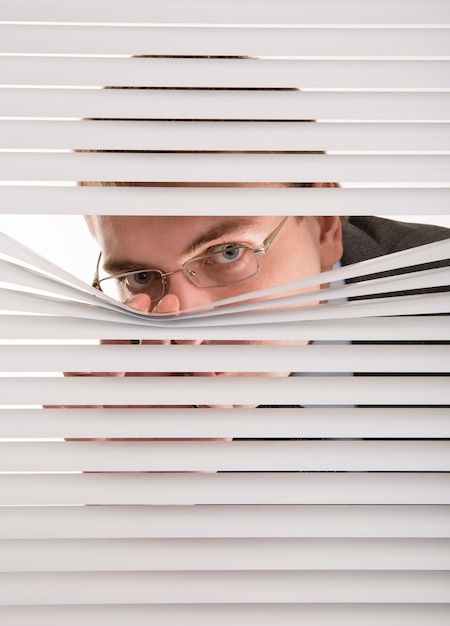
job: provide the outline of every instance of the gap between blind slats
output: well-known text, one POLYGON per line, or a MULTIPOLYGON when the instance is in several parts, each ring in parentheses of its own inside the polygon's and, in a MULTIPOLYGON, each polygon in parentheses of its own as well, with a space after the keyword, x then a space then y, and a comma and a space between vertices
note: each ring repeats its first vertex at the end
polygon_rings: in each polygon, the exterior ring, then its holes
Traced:
POLYGON ((313 623, 317 626, 334 626, 338 620, 347 626, 360 626, 361 622, 368 626, 377 626, 381 623, 394 623, 398 626, 421 626, 425 623, 429 626, 448 626, 450 608, 443 604, 376 604, 370 603, 312 604, 224 604, 179 605, 133 605, 119 606, 94 605, 86 606, 77 605, 59 606, 12 606, 0 607, 0 616, 11 626, 27 626, 31 623, 48 626, 77 626, 81 623, 104 623, 110 626, 123 626, 124 620, 130 626, 140 626, 144 623, 166 623, 172 626, 209 626, 213 623, 217 626, 227 626, 240 623, 257 623, 261 626, 271 626, 275 623, 283 623, 283 626, 296 626, 300 623, 313 623))
POLYGON ((450 472, 450 443, 445 441, 324 441, 134 441, 130 442, 114 441, 30 443, 0 443, 1 456, 0 471, 5 472, 187 472, 216 472, 221 471, 242 472, 310 472, 354 472, 422 472, 450 472))
POLYGON ((332 570, 338 568, 344 570, 447 570, 450 556, 450 541, 445 539, 202 539, 153 540, 149 539, 83 540, 44 539, 40 540, 0 540, 0 546, 3 557, 0 567, 2 572, 75 571, 115 571, 216 570, 332 570))
POLYGON ((13 285, 14 289, 2 288, 3 310, 47 313, 53 315, 67 315, 107 320, 116 320, 162 328, 167 325, 187 327, 233 325, 241 324, 243 319, 235 314, 246 312, 245 323, 295 322, 318 318, 351 317, 359 316, 359 310, 363 307, 362 315, 420 313, 447 313, 448 296, 438 293, 428 294, 425 308, 419 296, 395 296, 395 292, 412 289, 446 287, 448 283, 448 270, 444 267, 408 273, 394 277, 366 280, 372 273, 399 269, 413 265, 441 261, 449 256, 449 239, 418 247, 320 274, 289 284, 218 301, 217 305, 234 305, 224 310, 202 311, 200 306, 185 310, 190 316, 177 316, 167 319, 139 314, 120 304, 109 300, 98 291, 6 235, 2 235, 2 253, 18 262, 0 261, 5 276, 4 283, 13 285), (270 301, 270 308, 266 302, 245 303, 250 297, 255 298, 277 295, 307 287, 314 290, 288 297, 280 297, 270 301), (315 285, 339 280, 352 280, 353 284, 314 291, 315 285), (339 298, 349 298, 359 296, 358 301, 339 305, 339 298), (372 302, 362 301, 361 296, 370 297, 374 295, 382 296, 372 302), (314 304, 319 299, 331 300, 326 307, 314 304), (302 305, 294 313, 285 305, 302 305), (17 290, 16 287, 32 289, 32 293, 17 290), (33 270, 23 267, 22 263, 31 264, 33 270), (304 304, 313 304, 305 309, 304 304), (213 318, 208 323, 204 318, 213 318), (392 293, 394 297, 386 297, 392 293))
POLYGON ((401 408, 346 408, 283 408, 259 408, 256 412, 243 409, 170 409, 70 409, 0 409, 0 438, 101 438, 251 438, 255 439, 268 438, 307 438, 420 439, 450 439, 450 408, 415 407, 401 408))
POLYGON ((335 377, 331 376, 285 377, 266 378, 263 386, 257 377, 177 377, 176 384, 177 392, 174 396, 174 381, 171 377, 93 377, 47 378, 8 377, 2 379, 2 403, 8 405, 27 403, 33 405, 126 405, 195 405, 279 405, 281 400, 283 404, 294 405, 400 405, 404 404, 419 405, 446 405, 449 401, 448 377, 442 376, 420 377, 394 376, 351 376, 335 377), (323 388, 326 383, 327 393, 324 398, 323 388))
POLYGON ((322 345, 292 346, 251 345, 240 351, 236 345, 174 346, 143 345, 138 347, 121 345, 85 346, 2 346, 0 356, 0 372, 54 372, 69 371, 112 372, 116 371, 137 372, 179 372, 234 371, 245 372, 303 371, 314 372, 407 372, 445 372, 449 367, 449 347, 445 345, 397 345, 393 346, 385 345, 322 345))
POLYGON ((118 59, 38 57, 0 56, 1 85, 88 86, 102 87, 117 86, 177 87, 274 88, 290 88, 385 89, 441 89, 450 87, 448 67, 448 61, 389 60, 355 61, 336 60, 332 61, 313 61, 246 59, 176 59, 164 58, 118 59))
POLYGON ((403 538, 450 538, 450 507, 434 505, 314 505, 211 505, 206 507, 172 506, 160 506, 42 507, 33 507, 33 523, 30 524, 30 509, 26 507, 4 507, 0 519, 0 532, 3 539, 102 538, 253 538, 403 538))
POLYGON ((366 1, 363 5, 357 0, 344 1, 320 0, 313 2, 306 0, 295 1, 281 0, 275 4, 271 2, 259 2, 256 11, 254 2, 246 0, 239 3, 220 1, 212 3, 207 0, 195 0, 190 2, 188 8, 183 0, 154 0, 149 3, 143 3, 139 0, 129 0, 126 4, 118 3, 112 4, 106 0, 76 2, 72 0, 61 5, 56 5, 50 0, 43 1, 37 6, 30 0, 4 0, 2 11, 2 19, 7 21, 95 23, 148 24, 236 24, 240 26, 247 24, 271 25, 278 24, 326 25, 359 24, 397 24, 401 25, 428 24, 445 24, 450 22, 450 12, 447 4, 439 0, 430 0, 426 3, 421 0, 412 0, 366 1))
POLYGON ((193 154, 94 154, 84 153, 58 154, 0 153, 0 166, 4 179, 21 181, 139 181, 172 182, 182 181, 197 182, 293 182, 326 181, 355 182, 450 183, 450 156, 384 155, 353 156, 349 155, 281 155, 263 154, 256 155, 242 154, 193 154))
POLYGON ((25 118, 76 118, 160 119, 269 120, 385 121, 420 121, 449 122, 450 94, 445 92, 428 93, 412 92, 380 92, 366 93, 357 91, 353 93, 326 92, 320 93, 293 91, 284 92, 276 91, 234 91, 91 89, 0 88, 0 117, 25 118))
POLYGON ((243 603, 304 603, 318 602, 333 603, 358 602, 396 602, 420 603, 431 602, 442 603, 448 601, 448 586, 450 582, 450 572, 337 572, 321 571, 293 572, 280 570, 276 572, 233 571, 229 572, 104 572, 100 574, 88 572, 30 573, 18 573, 0 574, 0 603, 4 605, 23 604, 96 604, 113 603, 117 604, 214 603, 220 602, 243 603))
POLYGON ((342 27, 335 29, 317 27, 309 29, 300 27, 280 28, 273 27, 261 29, 253 27, 236 28, 156 27, 104 26, 60 26, 24 25, 0 24, 0 52, 4 54, 101 55, 143 55, 270 56, 336 57, 345 56, 395 57, 408 56, 416 58, 421 56, 430 57, 450 55, 449 28, 428 28, 424 25, 417 29, 394 28, 374 29, 363 27, 353 29, 342 27))
POLYGON ((376 152, 409 151, 413 153, 423 151, 448 151, 450 142, 450 124, 402 123, 381 124, 315 123, 289 122, 285 124, 274 122, 174 122, 92 121, 0 121, 1 150, 36 151, 71 150, 142 150, 147 151, 170 150, 177 151, 188 150, 201 151, 205 150, 310 151, 376 152))
MULTIPOLYGON (((82 313, 86 303, 95 304, 99 314, 103 311, 105 320, 127 321, 156 327, 179 326, 208 326, 231 322, 235 324, 273 321, 274 310, 282 308, 275 320, 296 321, 336 316, 336 305, 340 298, 349 298, 357 296, 379 296, 375 303, 361 302, 361 298, 341 308, 353 310, 364 304, 366 316, 375 308, 380 315, 379 305, 394 304, 397 308, 391 313, 402 314, 412 304, 419 300, 407 290, 434 287, 447 286, 447 269, 444 262, 450 256, 450 241, 445 230, 438 230, 437 241, 424 245, 409 248, 361 262, 308 276, 273 287, 249 292, 233 297, 215 300, 215 309, 209 310, 199 305, 183 310, 190 315, 161 317, 139 313, 120 303, 105 296, 101 292, 31 249, 4 233, 0 233, 1 264, 4 275, 4 283, 16 287, 25 287, 33 292, 14 293, 17 289, 3 288, 4 299, 11 298, 10 305, 26 301, 35 290, 38 301, 41 294, 53 294, 52 301, 56 307, 45 312, 56 315, 62 311, 73 315, 82 313), (284 310, 287 305, 302 305, 294 317, 284 310), (382 273, 398 271, 398 275, 377 277, 382 273), (336 281, 351 281, 350 285, 335 286, 336 281), (328 300, 326 307, 316 302, 319 298, 328 300), (243 319, 234 314, 246 312, 247 316, 243 319), (213 324, 204 321, 205 317, 213 318, 213 324), (248 314, 260 312, 256 319, 248 314), (399 296, 394 295, 403 290, 407 293, 399 296), (437 268, 424 264, 437 263, 437 268), (316 286, 326 283, 321 290, 316 286), (69 308, 64 308, 64 298, 69 308), (312 305, 305 310, 304 304, 312 305), (325 287, 329 283, 334 286, 325 287)), ((439 293, 429 293, 426 299, 445 306, 446 302, 439 293)), ((39 306, 44 307, 44 299, 40 298, 39 306)), ((418 307, 413 313, 426 312, 418 307)), ((85 317, 100 318, 96 313, 85 317)))
POLYGON ((236 214, 257 215, 273 215, 275 211, 285 215, 298 215, 300 206, 307 206, 309 215, 334 214, 339 215, 364 215, 371 214, 400 215, 423 214, 424 206, 431 215, 447 215, 450 202, 450 189, 424 188, 404 184, 398 185, 405 188, 375 188, 369 184, 364 185, 365 189, 323 188, 211 188, 167 187, 161 188, 113 187, 64 187, 36 186, 40 183, 32 183, 27 187, 13 184, 0 186, 1 210, 17 214, 41 214, 44 206, 46 214, 84 214, 88 205, 90 214, 123 215, 125 205, 129 215, 147 215, 149 205, 155 208, 155 215, 186 215, 186 204, 190 215, 227 215, 231 206, 236 214))
POLYGON ((57 475, 0 475, 0 506, 73 505, 184 505, 239 504, 250 505, 273 504, 360 504, 437 505, 450 504, 450 474, 446 473, 361 473, 245 473, 200 474, 144 474, 132 475, 101 474, 57 475))

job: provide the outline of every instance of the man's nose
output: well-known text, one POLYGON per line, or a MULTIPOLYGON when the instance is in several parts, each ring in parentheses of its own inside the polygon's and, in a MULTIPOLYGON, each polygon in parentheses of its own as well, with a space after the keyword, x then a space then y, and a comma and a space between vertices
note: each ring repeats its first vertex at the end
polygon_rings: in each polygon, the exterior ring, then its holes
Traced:
MULTIPOLYGON (((171 275, 167 282, 166 294, 163 300, 169 296, 172 304, 172 297, 177 306, 169 306, 170 313, 181 313, 190 308, 203 305, 208 305, 210 302, 210 296, 202 289, 198 287, 193 283, 181 272, 176 272, 171 275)), ((190 340, 173 339, 170 343, 176 345, 199 345, 204 341, 200 339, 190 340)), ((164 304, 165 313, 169 311, 164 304)), ((159 305, 156 310, 159 310, 159 305)))
POLYGON ((177 272, 168 277, 166 293, 175 296, 179 302, 179 311, 183 312, 198 306, 208 306, 211 304, 213 295, 210 290, 200 288, 191 281, 181 272, 177 272))

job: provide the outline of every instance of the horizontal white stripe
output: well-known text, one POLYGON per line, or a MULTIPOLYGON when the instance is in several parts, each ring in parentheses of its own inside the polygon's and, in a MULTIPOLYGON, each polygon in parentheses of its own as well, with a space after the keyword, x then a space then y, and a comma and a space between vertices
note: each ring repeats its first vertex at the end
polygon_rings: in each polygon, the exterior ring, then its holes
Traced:
POLYGON ((445 506, 415 505, 285 505, 236 506, 226 505, 211 505, 206 507, 198 506, 170 506, 144 507, 140 506, 62 507, 4 507, 0 519, 0 533, 4 539, 59 538, 269 538, 293 537, 368 538, 450 538, 450 507, 445 506))
MULTIPOLYGON (((72 316, 105 322, 123 321, 128 325, 129 333, 137 331, 141 340, 145 337, 139 329, 146 325, 152 327, 151 339, 175 339, 181 337, 171 329, 180 326, 191 331, 180 335, 191 338, 196 337, 204 341, 209 334, 204 332, 205 325, 216 326, 215 335, 221 339, 229 338, 233 341, 239 337, 239 332, 235 332, 237 326, 241 325, 241 313, 221 313, 220 317, 207 315, 203 317, 201 312, 185 318, 171 318, 160 320, 117 308, 94 307, 90 304, 64 300, 51 296, 43 296, 4 288, 0 292, 0 306, 3 311, 21 313, 42 313, 52 316, 72 316), (228 325, 233 332, 223 331, 228 325), (213 321, 208 323, 209 316, 213 321)), ((369 299, 369 300, 301 307, 290 309, 247 313, 245 329, 258 322, 265 330, 266 326, 275 323, 300 325, 296 328, 292 327, 293 333, 287 336, 291 340, 295 336, 304 341, 309 339, 308 327, 303 324, 314 319, 355 318, 371 316, 425 314, 439 314, 448 312, 448 293, 433 293, 424 298, 420 295, 369 299)), ((100 335, 105 337, 106 327, 101 326, 100 335)), ((266 334, 262 332, 263 339, 269 339, 266 334)), ((248 340, 249 336, 244 334, 244 339, 248 340)), ((7 338, 13 337, 8 331, 7 338)))
POLYGON ((35 89, 13 89, 0 89, 0 117, 64 118, 71 117, 78 118, 160 119, 271 120, 329 120, 350 121, 354 120, 369 121, 449 121, 450 94, 446 92, 440 93, 319 93, 294 91, 288 92, 252 91, 129 90, 35 89))
POLYGON ((306 408, 292 409, 283 407, 257 410, 239 409, 195 409, 191 408, 137 409, 0 409, 0 438, 182 438, 304 438, 330 438, 421 439, 450 439, 450 408, 354 408, 350 411, 346 408, 306 408))
POLYGON ((20 573, 0 574, 0 603, 5 604, 82 604, 185 603, 237 603, 324 602, 328 603, 365 602, 382 602, 443 603, 448 600, 448 587, 450 575, 446 572, 286 572, 282 570, 277 572, 162 572, 152 573, 148 572, 56 573, 20 573))
POLYGON ((176 377, 133 377, 127 378, 105 377, 47 378, 17 378, 11 377, 2 379, 2 403, 8 405, 23 405, 25 400, 29 405, 166 405, 170 406, 191 405, 277 405, 281 404, 306 405, 318 404, 325 405, 436 405, 449 403, 448 377, 326 377, 310 377, 266 378, 262 381, 256 377, 176 377), (324 386, 328 392, 324 398, 324 386))
POLYGON ((56 475, 0 475, 0 505, 70 505, 79 504, 110 505, 118 503, 123 505, 262 504, 368 504, 450 504, 450 474, 416 473, 324 473, 243 473, 195 474, 102 474, 56 475))
POLYGON ((140 626, 144 623, 168 623, 181 626, 189 622, 198 626, 209 626, 213 623, 217 626, 227 626, 231 623, 257 623, 261 626, 271 626, 275 623, 283 623, 283 626, 296 626, 300 623, 311 623, 327 625, 336 624, 338 619, 347 626, 358 626, 362 623, 372 626, 376 626, 380 623, 394 623, 398 626, 421 626, 425 623, 429 626, 447 626, 450 614, 450 608, 443 604, 357 604, 353 603, 329 604, 222 604, 187 605, 122 605, 10 606, 0 607, 0 615, 6 622, 25 626, 31 622, 39 619, 48 626, 77 626, 81 623, 98 623, 102 620, 110 626, 123 626, 124 621, 130 626, 140 626))
POLYGON ((362 156, 340 155, 325 155, 217 154, 211 155, 193 154, 94 154, 86 153, 68 154, 0 153, 0 167, 5 180, 53 180, 142 181, 165 182, 187 181, 196 182, 300 182, 317 181, 374 182, 450 182, 450 156, 411 156, 370 155, 362 156))
POLYGON ((340 569, 345 570, 446 570, 448 566, 450 543, 447 539, 191 539, 163 540, 142 539, 126 540, 122 539, 84 540, 0 540, 2 559, 0 566, 2 572, 87 571, 157 571, 180 570, 184 571, 207 570, 314 570, 340 569))
POLYGON ((340 29, 318 28, 313 29, 297 28, 194 28, 99 26, 61 26, 1 25, 0 30, 0 50, 5 53, 54 54, 115 54, 134 55, 138 54, 177 55, 246 55, 250 56, 273 55, 323 56, 327 55, 414 56, 450 55, 448 28, 420 29, 388 28, 384 30, 365 28, 340 29))
POLYGON ((293 3, 285 0, 277 3, 265 2, 256 10, 253 2, 242 2, 239 6, 225 1, 211 3, 206 0, 195 0, 189 3, 189 8, 182 2, 166 2, 159 0, 144 4, 138 0, 130 0, 125 4, 119 3, 112 6, 104 0, 97 0, 81 5, 73 0, 56 7, 50 0, 44 0, 37 8, 33 2, 26 1, 26 15, 22 3, 18 7, 15 0, 5 0, 2 15, 3 21, 50 22, 69 22, 134 23, 213 24, 230 23, 243 24, 248 23, 267 24, 372 24, 409 24, 422 23, 429 24, 450 23, 448 6, 438 0, 429 0, 425 3, 406 0, 392 0, 388 6, 372 0, 361 5, 358 0, 342 1, 319 0, 313 3, 303 0, 293 3))
MULTIPOLYGON (((170 328, 171 339, 234 340, 303 340, 307 337, 316 340, 372 340, 375 333, 378 340, 394 341, 398 340, 411 341, 450 340, 450 330, 447 316, 434 317, 431 325, 429 318, 412 317, 386 318, 382 316, 378 318, 333 319, 313 320, 280 324, 255 324, 227 327, 204 327, 200 330, 193 328, 170 328)), ((131 330, 134 338, 138 335, 142 339, 167 339, 167 329, 132 325, 127 322, 109 322, 102 320, 73 319, 62 317, 42 315, 33 315, 32 319, 27 315, 5 315, 0 326, 0 338, 4 340, 95 339, 107 338, 129 340, 131 330)))
POLYGON ((125 205, 130 213, 136 215, 147 215, 149 205, 157 207, 158 214, 185 215, 187 205, 190 215, 228 215, 232 209, 235 214, 258 215, 271 215, 275 212, 286 215, 298 215, 299 207, 306 206, 309 215, 333 214, 348 215, 382 214, 386 215, 417 214, 419 222, 425 208, 432 215, 447 214, 450 200, 450 189, 398 189, 376 188, 367 183, 366 189, 320 188, 215 188, 198 188, 74 187, 39 187, 33 184, 28 187, 14 186, 12 182, 10 186, 0 186, 1 207, 15 214, 40 214, 43 210, 47 214, 84 214, 88 205, 90 214, 110 214, 123 215, 125 205))
POLYGON ((240 123, 236 122, 178 122, 170 124, 165 122, 101 121, 68 122, 30 121, 3 121, 0 125, 2 149, 40 149, 143 150, 147 151, 170 150, 295 150, 299 151, 316 150, 329 151, 344 150, 348 152, 361 150, 390 151, 394 150, 419 151, 447 150, 450 142, 450 124, 389 124, 309 123, 293 122, 286 124, 271 122, 240 123))
POLYGON ((246 472, 286 471, 363 472, 373 471, 390 472, 450 471, 450 443, 444 441, 235 441, 93 441, 87 442, 15 443, 1 443, 0 472, 70 472, 75 471, 98 472, 215 472, 219 471, 246 472))
POLYGON ((121 59, 34 57, 0 57, 1 84, 92 86, 203 87, 280 88, 422 88, 449 88, 448 61, 313 61, 246 59, 179 59, 161 58, 121 59))
POLYGON ((381 345, 323 345, 291 346, 249 345, 242 348, 237 345, 210 345, 198 346, 176 345, 150 345, 133 346, 117 345, 89 346, 3 346, 0 355, 0 371, 7 372, 55 371, 90 372, 204 372, 210 371, 269 372, 282 371, 313 372, 420 372, 444 372, 448 369, 449 349, 446 345, 393 346, 381 345))

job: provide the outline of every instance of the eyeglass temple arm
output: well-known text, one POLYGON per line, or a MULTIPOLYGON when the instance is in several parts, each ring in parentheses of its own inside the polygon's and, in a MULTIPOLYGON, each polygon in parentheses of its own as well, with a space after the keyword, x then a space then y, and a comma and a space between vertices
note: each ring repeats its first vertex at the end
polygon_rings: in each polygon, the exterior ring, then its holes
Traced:
POLYGON ((290 216, 286 216, 274 231, 264 240, 263 245, 260 249, 254 251, 256 255, 256 253, 266 253, 269 248, 271 244, 278 234, 290 216))
POLYGON ((93 280, 92 283, 92 287, 102 290, 101 289, 99 278, 99 271, 101 258, 102 256, 102 252, 100 251, 97 262, 96 267, 95 275, 93 280))

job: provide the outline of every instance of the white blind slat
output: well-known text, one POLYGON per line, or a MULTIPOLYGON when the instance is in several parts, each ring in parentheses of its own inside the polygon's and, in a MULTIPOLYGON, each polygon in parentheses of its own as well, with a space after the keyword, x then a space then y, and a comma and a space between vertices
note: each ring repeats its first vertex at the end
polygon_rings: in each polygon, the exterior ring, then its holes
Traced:
MULTIPOLYGON (((292 323, 280 325, 245 325, 226 328, 205 327, 201 329, 201 337, 197 335, 199 331, 191 328, 170 328, 171 338, 190 340, 198 338, 205 340, 224 339, 235 340, 304 340, 306 336, 314 340, 355 340, 370 341, 376 333, 377 340, 432 341, 441 341, 450 340, 450 329, 447 315, 435 318, 431 326, 428 318, 412 317, 385 318, 381 317, 374 318, 307 320, 300 323, 292 323)), ((74 320, 69 318, 33 315, 33 325, 26 315, 5 315, 1 316, 4 323, 0 326, 0 338, 6 340, 25 339, 29 340, 78 339, 97 339, 102 336, 112 339, 130 340, 130 329, 142 339, 166 339, 168 329, 149 328, 122 323, 81 319, 74 320)))
POLYGON ((447 3, 440 0, 430 0, 425 4, 420 0, 369 0, 362 5, 358 0, 337 3, 332 0, 321 0, 314 2, 307 0, 296 1, 282 0, 275 4, 265 0, 257 4, 252 0, 247 0, 238 4, 220 1, 212 4, 206 0, 192 0, 187 7, 183 0, 155 0, 144 4, 139 0, 130 0, 126 5, 100 0, 71 3, 57 7, 49 0, 40 3, 38 7, 26 0, 5 0, 2 10, 4 21, 59 22, 141 23, 208 24, 274 24, 325 24, 329 25, 356 24, 433 24, 440 25, 450 23, 450 11, 447 3))
POLYGON ((448 151, 450 139, 450 124, 400 123, 357 124, 345 123, 312 123, 292 122, 288 124, 273 122, 255 122, 251 123, 227 122, 175 122, 171 125, 165 122, 101 121, 61 121, 57 123, 46 121, 0 121, 1 145, 2 150, 31 150, 42 151, 83 149, 88 150, 143 150, 148 152, 162 150, 219 150, 312 151, 325 150, 329 153, 340 151, 350 153, 354 151, 377 152, 408 151, 412 154, 422 151, 448 151))
POLYGON ((450 85, 447 61, 382 61, 378 60, 364 61, 312 61, 248 59, 184 59, 182 64, 178 59, 163 58, 159 59, 146 58, 120 59, 75 58, 0 56, 0 68, 2 85, 91 86, 99 87, 112 86, 182 87, 241 88, 310 88, 335 88, 342 90, 353 88, 360 90, 375 88, 392 89, 448 89, 450 85))
POLYGON ((185 215, 185 205, 189 205, 191 214, 208 216, 225 214, 231 205, 237 214, 258 215, 272 215, 276 206, 285 215, 298 215, 299 206, 307 205, 309 215, 334 214, 363 215, 367 212, 374 214, 382 208, 384 215, 422 214, 425 203, 431 214, 446 215, 450 200, 450 188, 436 188, 432 185, 403 183, 390 188, 387 184, 380 188, 367 184, 364 189, 324 188, 229 188, 225 187, 211 188, 167 187, 163 189, 156 187, 65 187, 63 182, 59 187, 40 187, 38 182, 25 186, 13 182, 9 185, 0 186, 0 196, 3 204, 16 214, 39 214, 44 203, 48 214, 83 214, 87 205, 91 214, 109 214, 122 215, 125 205, 133 215, 147 215, 149 203, 160 214, 185 215))
POLYGON ((448 403, 448 378, 444 376, 423 377, 389 376, 327 377, 327 394, 325 398, 323 391, 325 380, 322 376, 294 377, 276 377, 265 380, 263 386, 257 377, 181 377, 177 382, 177 396, 173 394, 173 377, 150 377, 88 377, 54 378, 37 377, 31 378, 9 377, 2 382, 2 400, 4 404, 24 404, 61 405, 80 404, 80 398, 83 405, 150 405, 231 405, 277 405, 283 397, 283 404, 294 405, 324 404, 329 405, 403 405, 406 397, 408 404, 430 405, 434 406, 448 403), (27 390, 25 398, 23 392, 24 384, 27 390), (384 392, 380 396, 380 385, 384 392))
MULTIPOLYGON (((296 310, 291 310, 288 305, 285 310, 275 309, 271 311, 257 310, 252 312, 244 305, 237 305, 235 311, 227 314, 226 318, 219 318, 216 324, 211 324, 217 327, 216 332, 222 338, 227 337, 234 341, 237 337, 231 332, 223 332, 222 328, 227 326, 233 330, 239 322, 242 311, 247 313, 246 321, 249 326, 258 323, 262 328, 274 322, 292 324, 310 321, 314 319, 358 318, 362 313, 366 316, 376 316, 442 314, 448 312, 448 293, 430 293, 425 300, 420 294, 369 299, 358 301, 329 303, 326 308, 320 305, 297 306, 296 310)), ((125 318, 130 332, 135 329, 141 335, 140 328, 147 324, 152 326, 154 321, 128 311, 123 316, 123 311, 115 307, 94 307, 87 302, 71 301, 50 295, 33 294, 5 288, 0 293, 0 305, 3 311, 30 314, 41 314, 89 319, 113 322, 125 318)), ((191 318, 187 324, 183 319, 180 325, 190 329, 191 336, 204 340, 203 326, 204 320, 200 313, 191 318)), ((168 334, 175 338, 168 326, 156 323, 152 330, 152 339, 167 339, 168 334)), ((301 340, 305 341, 305 327, 303 326, 301 340)), ((181 320, 172 318, 174 325, 181 320)), ((85 294, 82 299, 87 300, 85 294)))
POLYGON ((272 572, 105 572, 99 574, 87 572, 79 573, 18 573, 0 574, 0 603, 5 604, 68 604, 81 603, 86 604, 185 603, 189 604, 222 602, 245 603, 333 602, 337 603, 354 601, 355 596, 361 602, 379 602, 442 603, 447 601, 450 574, 446 572, 292 572, 278 571, 272 572))
POLYGON ((380 623, 392 622, 399 626, 423 626, 424 622, 431 626, 447 626, 450 613, 447 606, 438 604, 368 604, 315 604, 279 604, 275 605, 263 604, 168 605, 88 606, 77 605, 63 606, 26 606, 0 607, 0 616, 13 626, 22 626, 38 620, 47 626, 59 626, 62 622, 67 626, 77 626, 81 622, 92 621, 96 623, 102 620, 111 626, 122 626, 124 619, 131 626, 139 626, 145 621, 164 622, 186 626, 208 626, 213 622, 218 626, 227 626, 231 623, 248 622, 253 621, 264 626, 272 626, 275 621, 281 620, 285 626, 297 626, 299 622, 313 622, 318 626, 333 626, 337 619, 350 626, 358 626, 363 622, 368 626, 376 626, 380 623))
POLYGON ((418 57, 450 56, 450 46, 447 27, 405 29, 400 27, 380 29, 362 28, 354 29, 342 27, 334 29, 316 27, 312 28, 297 27, 279 28, 273 27, 265 28, 245 27, 233 28, 163 27, 97 26, 69 25, 56 27, 52 26, 21 25, 1 24, 0 29, 0 52, 11 54, 46 54, 61 55, 65 54, 116 55, 189 55, 290 56, 318 57, 329 56, 418 57))
POLYGON ((99 505, 111 505, 119 502, 123 505, 177 505, 250 504, 450 504, 450 474, 416 473, 417 472, 392 474, 389 478, 389 490, 386 489, 386 479, 384 474, 370 473, 256 473, 225 473, 197 475, 193 474, 157 474, 116 476, 112 474, 46 475, 0 475, 0 504, 9 506, 94 504, 99 505))
POLYGON ((257 345, 248 346, 237 359, 236 345, 172 346, 153 345, 129 346, 108 345, 98 346, 19 346, 2 346, 0 357, 0 372, 64 372, 204 372, 208 371, 245 372, 303 371, 314 372, 330 372, 330 368, 335 372, 393 372, 408 373, 441 372, 448 369, 449 355, 448 345, 402 345, 390 346, 381 344, 368 346, 358 345, 296 345, 289 346, 257 345))
MULTIPOLYGON (((154 321, 98 302, 89 289, 39 260, 37 275, 2 262, 1 372, 0 447, 0 622, 23 626, 90 624, 273 624, 441 626, 449 619, 449 398, 448 385, 449 293, 330 303, 336 297, 373 296, 408 289, 449 287, 447 269, 333 289, 308 298, 330 301, 324 306, 248 311, 238 298, 230 309, 154 321), (223 346, 67 345, 101 339, 248 341, 293 340, 364 341, 375 345, 223 346), (301 372, 293 377, 109 376, 62 377, 60 371, 219 372, 301 372), (244 408, 248 405, 287 403, 308 408, 244 408)), ((391 214, 448 213, 450 6, 446 0, 242 0, 238 2, 69 0, 63 3, 4 0, 0 17, 0 199, 4 212, 29 213, 204 215, 391 214), (79 187, 82 180, 151 183, 160 187, 79 187), (269 188, 276 183, 337 182, 336 188, 269 188)), ((362 274, 393 269, 396 259, 404 265, 442 261, 445 254, 425 258, 420 250, 362 266, 362 274)), ((352 279, 360 268, 349 267, 319 280, 352 279)), ((30 252, 3 244, 3 252, 35 263, 30 252)))
POLYGON ((443 472, 450 471, 450 443, 445 441, 326 441, 141 441, 137 442, 109 441, 30 443, 0 443, 1 452, 0 471, 25 472, 68 472, 72 471, 107 472, 168 472, 267 471, 341 471, 345 472, 358 471, 420 471, 443 472))
POLYGON ((274 120, 381 121, 417 121, 448 122, 450 118, 449 110, 450 94, 446 92, 381 92, 369 93, 277 91, 206 91, 192 90, 62 89, 24 88, 0 88, 0 117, 26 118, 75 118, 161 119, 261 120, 274 120))
POLYGON ((450 507, 437 505, 307 505, 211 505, 206 507, 174 506, 138 507, 128 506, 74 507, 33 507, 33 520, 30 519, 30 510, 26 507, 5 507, 0 520, 0 529, 4 539, 65 538, 115 538, 274 538, 292 537, 319 538, 450 538, 450 507))
POLYGON ((85 539, 21 540, 1 540, 0 545, 5 560, 0 566, 3 571, 124 571, 217 570, 325 570, 329 569, 368 570, 447 570, 450 556, 450 540, 444 539, 302 539, 160 539, 106 539, 99 541, 85 539))
POLYGON ((79 153, 75 154, 36 154, 0 153, 0 166, 6 180, 85 181, 145 181, 174 182, 178 181, 207 182, 306 182, 311 181, 374 182, 396 182, 449 183, 450 156, 438 155, 429 156, 369 155, 364 156, 340 155, 281 155, 259 154, 255 155, 195 154, 136 154, 132 155, 79 153))
POLYGON ((123 438, 282 438, 310 438, 441 439, 450 439, 450 408, 413 407, 401 408, 354 408, 350 411, 346 408, 283 408, 259 408, 256 412, 245 409, 217 409, 201 410, 179 408, 151 409, 73 409, 0 409, 0 438, 82 438, 86 439, 123 438))

